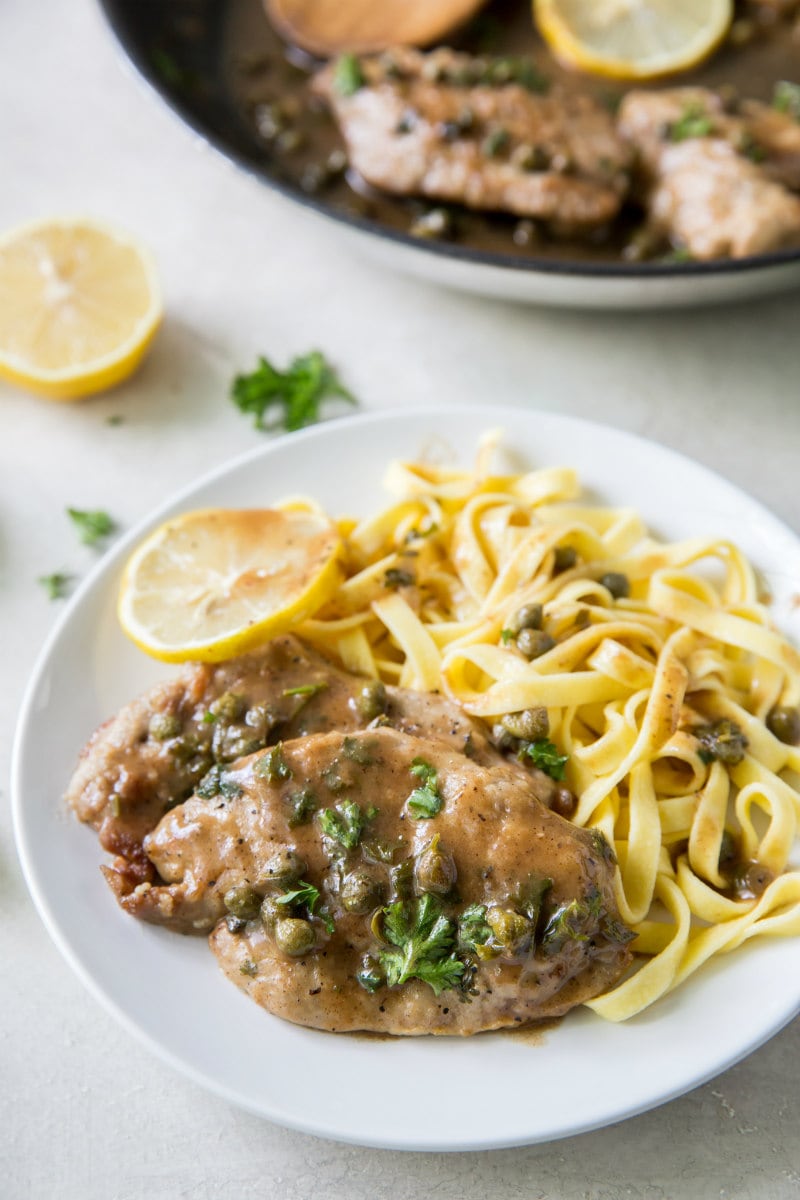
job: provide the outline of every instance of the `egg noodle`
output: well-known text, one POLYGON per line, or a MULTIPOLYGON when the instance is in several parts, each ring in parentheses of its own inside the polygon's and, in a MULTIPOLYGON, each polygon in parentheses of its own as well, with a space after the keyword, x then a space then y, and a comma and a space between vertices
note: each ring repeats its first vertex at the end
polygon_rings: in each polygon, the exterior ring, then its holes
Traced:
POLYGON ((582 504, 576 472, 559 467, 501 476, 490 471, 498 434, 484 437, 472 472, 420 463, 391 463, 385 482, 396 503, 366 521, 341 521, 345 577, 333 601, 297 629, 299 634, 337 658, 347 669, 409 688, 444 692, 471 714, 492 724, 506 714, 546 705, 552 740, 567 757, 566 782, 578 799, 574 823, 601 830, 616 852, 615 887, 621 917, 634 929, 638 969, 587 1006, 611 1021, 631 1017, 680 984, 712 956, 729 952, 753 937, 800 934, 800 870, 789 869, 800 807, 791 773, 800 771, 800 749, 775 738, 764 722, 774 706, 800 703, 800 655, 771 625, 753 568, 739 549, 727 540, 700 537, 670 544, 654 540, 635 511, 582 504), (762 894, 740 899, 719 870, 725 831, 735 831, 742 861, 759 863, 769 881, 762 894), (513 614, 529 602, 543 605, 545 627, 556 644, 529 662, 507 635, 513 614), (710 760, 692 731, 727 717, 746 737, 747 750, 736 766, 710 760), (624 573, 631 585, 629 597, 616 599, 600 580, 608 572, 624 573), (575 564, 559 572, 554 555, 559 546, 576 552, 575 564))

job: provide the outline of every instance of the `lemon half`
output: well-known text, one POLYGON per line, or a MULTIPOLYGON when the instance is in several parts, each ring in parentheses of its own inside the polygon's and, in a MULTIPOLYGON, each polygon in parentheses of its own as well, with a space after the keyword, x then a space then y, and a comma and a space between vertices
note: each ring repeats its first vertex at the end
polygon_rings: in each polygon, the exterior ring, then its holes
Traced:
POLYGON ((569 65, 591 73, 620 80, 647 80, 689 69, 701 62, 717 47, 727 33, 733 17, 733 0, 534 0, 534 14, 541 33, 557 57, 569 65))
POLYGON ((148 251, 132 238, 84 219, 43 221, 22 226, 0 236, 0 376, 56 400, 71 400, 104 390, 122 381, 134 371, 149 346, 162 317, 162 305, 155 267, 148 251))
POLYGON ((294 626, 320 608, 338 587, 342 575, 339 564, 342 542, 336 526, 322 513, 300 509, 212 510, 190 512, 165 522, 136 549, 125 567, 117 611, 123 630, 143 651, 163 661, 220 661, 240 654, 294 626))

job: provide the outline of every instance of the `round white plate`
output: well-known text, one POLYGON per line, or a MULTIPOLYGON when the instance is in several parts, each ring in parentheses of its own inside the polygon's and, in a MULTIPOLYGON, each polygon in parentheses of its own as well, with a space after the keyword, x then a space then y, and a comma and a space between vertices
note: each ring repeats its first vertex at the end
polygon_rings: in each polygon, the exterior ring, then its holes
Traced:
POLYGON ((615 1122, 685 1092, 743 1057, 787 1023, 800 1007, 800 941, 773 939, 714 962, 671 997, 624 1025, 610 1025, 580 1009, 537 1039, 495 1033, 470 1039, 372 1039, 314 1032, 284 1023, 261 1010, 224 979, 205 943, 139 923, 118 909, 97 868, 103 856, 94 834, 71 817, 60 798, 82 745, 97 725, 143 688, 173 670, 153 663, 127 642, 116 625, 114 600, 121 568, 135 541, 169 514, 194 507, 265 505, 291 493, 310 492, 335 514, 372 512, 385 503, 380 480, 389 457, 433 456, 470 463, 481 432, 501 425, 514 467, 567 463, 578 469, 594 500, 637 507, 657 533, 674 539, 703 532, 733 537, 765 573, 780 626, 800 641, 800 613, 791 598, 800 591, 800 543, 790 531, 741 491, 689 460, 622 432, 561 416, 511 409, 475 407, 369 416, 341 420, 268 443, 206 477, 165 506, 116 547, 74 597, 44 648, 24 702, 14 752, 13 805, 19 853, 31 892, 53 940, 95 996, 162 1058, 226 1100, 285 1125, 332 1138, 380 1147, 438 1150, 502 1147, 548 1140, 615 1122))

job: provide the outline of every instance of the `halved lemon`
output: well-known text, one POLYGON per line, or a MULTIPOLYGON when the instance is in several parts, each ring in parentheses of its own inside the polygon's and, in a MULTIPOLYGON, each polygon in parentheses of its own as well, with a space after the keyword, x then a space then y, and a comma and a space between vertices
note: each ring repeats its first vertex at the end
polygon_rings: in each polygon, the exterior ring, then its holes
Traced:
POLYGON ((567 64, 588 72, 620 80, 647 80, 689 69, 701 62, 717 47, 729 29, 733 15, 733 0, 534 0, 534 14, 541 33, 558 58, 567 64))
POLYGON ((287 630, 319 609, 335 591, 342 577, 339 562, 342 544, 336 525, 320 512, 295 508, 243 510, 208 509, 187 513, 165 522, 136 549, 126 565, 119 596, 118 615, 124 632, 146 653, 167 663, 194 660, 213 662, 236 656, 287 630))
POLYGON ((0 236, 0 376, 55 400, 73 400, 111 387, 133 374, 151 342, 162 318, 162 304, 155 266, 148 251, 131 237, 84 219, 54 219, 24 225, 0 236))

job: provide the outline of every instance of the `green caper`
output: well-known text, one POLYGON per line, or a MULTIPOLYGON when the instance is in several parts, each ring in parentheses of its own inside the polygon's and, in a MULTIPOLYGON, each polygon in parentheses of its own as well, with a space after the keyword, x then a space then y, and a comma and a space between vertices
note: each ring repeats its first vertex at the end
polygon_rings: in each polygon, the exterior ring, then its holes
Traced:
POLYGON ((148 731, 151 738, 158 741, 164 741, 180 734, 182 727, 182 721, 176 714, 168 713, 156 713, 150 719, 148 731))
POLYGON ((386 711, 386 686, 381 679, 369 679, 355 698, 355 705, 361 717, 367 721, 372 721, 386 711))
POLYGON ((312 949, 316 942, 316 935, 313 927, 310 922, 304 919, 283 917, 277 920, 274 927, 274 935, 277 946, 285 954, 290 957, 300 957, 312 949))
POLYGON ((544 707, 536 707, 505 715, 501 721, 502 726, 515 737, 530 741, 535 741, 548 738, 550 732, 548 710, 544 707))
POLYGON ((789 745, 800 745, 800 711, 796 708, 784 706, 777 706, 772 709, 767 718, 766 724, 771 733, 782 742, 789 745))
POLYGON ((369 871, 357 869, 344 876, 341 886, 340 897, 343 906, 349 913, 364 914, 370 912, 379 904, 382 897, 382 887, 380 881, 369 871))
POLYGON ((442 896, 448 895, 456 882, 457 872, 453 856, 440 848, 438 834, 425 849, 417 856, 414 866, 414 878, 416 889, 419 893, 427 892, 442 896))
POLYGON ((245 919, 236 916, 229 912, 224 920, 230 933, 235 934, 239 934, 245 930, 247 923, 245 919))
POLYGON ((494 907, 488 910, 486 920, 496 941, 507 951, 512 951, 519 947, 531 934, 531 923, 528 919, 512 910, 494 907))
POLYGON ((239 919, 248 920, 257 917, 261 906, 261 897, 250 884, 243 883, 230 887, 224 895, 223 900, 228 912, 239 919))
POLYGON ((284 916, 283 907, 277 904, 275 896, 267 895, 262 902, 260 910, 260 916, 262 924, 267 932, 271 932, 275 926, 276 922, 284 916))
POLYGON ((543 617, 543 607, 538 602, 524 605, 512 615, 507 627, 516 638, 523 629, 541 629, 543 617))
POLYGON ((556 547, 554 554, 554 572, 558 574, 571 569, 576 565, 578 555, 574 547, 568 545, 556 547))
POLYGON ((214 718, 231 723, 236 721, 243 716, 247 706, 244 697, 229 691, 224 693, 210 706, 209 711, 214 718))
POLYGON ((628 578, 625 574, 617 572, 609 572, 600 577, 599 583, 606 588, 614 599, 627 598, 630 594, 630 582, 628 578))
POLYGON ((521 630, 516 640, 517 647, 527 659, 532 660, 546 653, 555 646, 555 640, 551 635, 539 629, 527 628, 521 630))
POLYGON ((292 849, 283 849, 278 851, 269 858, 260 872, 260 876, 263 880, 283 886, 287 886, 298 881, 304 874, 306 870, 306 863, 292 849))
POLYGON ((694 732, 700 745, 700 757, 707 762, 718 761, 727 766, 735 766, 742 762, 749 744, 748 740, 741 728, 734 722, 726 718, 722 718, 714 724, 696 728, 694 732))
POLYGON ((518 740, 509 731, 504 724, 498 722, 492 725, 491 735, 493 744, 500 750, 516 750, 518 747, 518 740))

